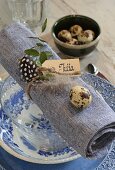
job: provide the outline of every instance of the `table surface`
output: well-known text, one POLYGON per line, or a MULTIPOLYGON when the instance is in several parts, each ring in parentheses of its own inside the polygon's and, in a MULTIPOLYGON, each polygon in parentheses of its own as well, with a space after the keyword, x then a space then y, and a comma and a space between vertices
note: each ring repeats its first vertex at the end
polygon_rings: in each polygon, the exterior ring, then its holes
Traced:
MULTIPOLYGON (((61 54, 55 46, 51 36, 49 32, 51 31, 51 27, 56 20, 61 17, 66 15, 73 14, 78 14, 85 15, 91 17, 96 20, 99 24, 101 28, 101 39, 96 50, 92 53, 80 61, 81 65, 81 71, 86 71, 86 67, 88 63, 92 63, 96 65, 99 69, 108 79, 112 84, 115 84, 115 56, 115 30, 114 32, 115 26, 115 9, 114 11, 115 4, 115 0, 98 0, 100 1, 92 0, 48 0, 48 11, 47 15, 48 19, 48 25, 46 31, 47 35, 43 35, 45 40, 49 43, 52 47, 62 58, 68 57, 62 54, 61 54)), ((7 7, 6 0, 0 0, 0 18, 1 18, 0 22, 0 27, 3 27, 1 26, 2 24, 1 23, 6 24, 10 23, 11 21, 11 14, 7 7)), ((6 71, 0 65, 0 79, 3 79, 8 75, 6 71)))
MULTIPOLYGON (((81 61, 81 69, 84 70, 88 63, 92 63, 96 65, 103 74, 110 80, 112 84, 115 84, 115 55, 115 30, 114 32, 115 24, 115 12, 114 8, 115 4, 115 0, 98 0, 100 1, 92 0, 47 0, 48 6, 47 14, 48 20, 48 24, 46 32, 47 33, 51 31, 51 27, 56 20, 61 17, 70 14, 79 14, 86 15, 93 18, 94 19, 98 22, 101 28, 101 39, 96 50, 92 53, 83 59, 81 61)), ((0 16, 3 22, 6 24, 11 22, 11 15, 7 7, 5 0, 0 0, 0 16), (3 10, 6 9, 8 10, 3 10)), ((58 51, 55 47, 51 38, 50 35, 49 36, 45 37, 48 41, 49 44, 53 47, 56 52, 58 52, 58 51)), ((6 72, 0 67, 0 78, 2 78, 6 76, 6 72)))

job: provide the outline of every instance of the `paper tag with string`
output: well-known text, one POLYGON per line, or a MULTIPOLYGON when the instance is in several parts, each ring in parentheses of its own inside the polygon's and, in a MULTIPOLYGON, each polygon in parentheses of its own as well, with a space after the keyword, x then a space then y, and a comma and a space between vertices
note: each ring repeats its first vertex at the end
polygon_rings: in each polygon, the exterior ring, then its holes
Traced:
POLYGON ((79 59, 62 59, 60 60, 47 60, 43 63, 42 67, 49 68, 53 69, 53 70, 62 74, 70 74, 74 75, 72 74, 76 75, 80 74, 80 63, 79 59))

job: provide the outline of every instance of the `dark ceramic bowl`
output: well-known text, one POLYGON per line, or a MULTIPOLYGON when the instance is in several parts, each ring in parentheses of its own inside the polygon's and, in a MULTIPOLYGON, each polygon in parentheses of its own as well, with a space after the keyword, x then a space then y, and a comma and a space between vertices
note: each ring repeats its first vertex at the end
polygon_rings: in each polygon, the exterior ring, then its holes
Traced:
POLYGON ((60 19, 55 22, 52 28, 52 35, 55 43, 59 50, 64 53, 71 56, 80 57, 84 56, 92 52, 96 47, 98 43, 100 38, 100 34, 101 32, 100 27, 96 21, 86 16, 78 15, 69 15, 60 19), (94 31, 95 35, 95 39, 91 42, 87 44, 79 45, 70 45, 63 42, 59 40, 57 35, 61 30, 65 29, 69 30, 69 28, 75 24, 80 25, 83 29, 84 30, 90 29, 90 30, 94 31))

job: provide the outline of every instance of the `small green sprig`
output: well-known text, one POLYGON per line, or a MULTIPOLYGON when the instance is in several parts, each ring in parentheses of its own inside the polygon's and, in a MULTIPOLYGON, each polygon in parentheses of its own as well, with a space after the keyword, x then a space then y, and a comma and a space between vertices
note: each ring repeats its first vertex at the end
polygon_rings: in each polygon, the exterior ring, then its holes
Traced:
MULTIPOLYGON (((46 30, 47 24, 47 18, 46 18, 42 26, 42 31, 41 29, 42 33, 46 30)), ((41 41, 42 42, 47 42, 42 39, 38 37, 27 37, 33 39, 37 39, 41 41)))
POLYGON ((35 49, 32 48, 30 49, 25 50, 25 54, 30 55, 34 57, 35 56, 39 56, 39 52, 35 49))
POLYGON ((41 65, 52 56, 52 53, 48 51, 41 51, 41 49, 43 46, 44 45, 40 43, 36 43, 36 46, 31 48, 32 49, 27 49, 25 50, 25 54, 30 55, 28 56, 36 57, 36 63, 39 67, 41 65))
MULTIPOLYGON (((48 51, 41 51, 41 50, 44 46, 45 41, 42 39, 38 37, 29 37, 27 38, 37 39, 41 41, 42 42, 37 42, 35 46, 29 49, 27 49, 23 52, 26 52, 24 53, 30 56, 32 56, 38 58, 37 60, 36 58, 36 62, 37 66, 42 66, 42 64, 52 56, 52 53, 48 51)), ((44 32, 47 26, 47 18, 46 18, 42 26, 42 32, 44 32)))
POLYGON ((42 26, 42 31, 43 33, 46 29, 47 25, 47 18, 46 18, 42 26))

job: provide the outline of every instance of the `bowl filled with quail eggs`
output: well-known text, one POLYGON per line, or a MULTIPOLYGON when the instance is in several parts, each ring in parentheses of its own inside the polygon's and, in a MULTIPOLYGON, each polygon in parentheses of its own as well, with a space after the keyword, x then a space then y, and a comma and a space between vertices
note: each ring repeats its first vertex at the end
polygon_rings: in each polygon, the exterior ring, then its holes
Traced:
POLYGON ((69 16, 65 16, 57 20, 54 24, 52 28, 52 36, 57 47, 61 52, 70 56, 78 57, 82 57, 92 52, 96 47, 100 39, 100 36, 101 32, 99 24, 96 21, 89 17, 81 15, 67 15, 69 16))

